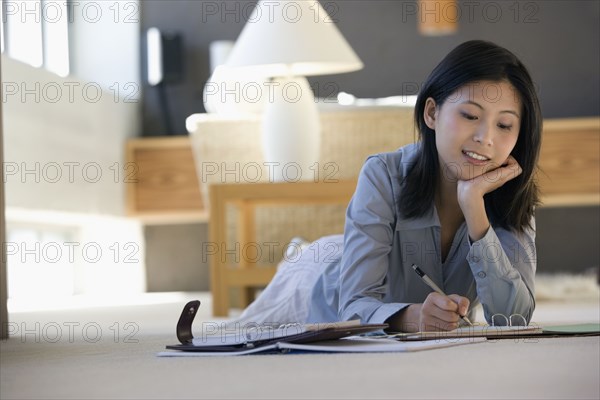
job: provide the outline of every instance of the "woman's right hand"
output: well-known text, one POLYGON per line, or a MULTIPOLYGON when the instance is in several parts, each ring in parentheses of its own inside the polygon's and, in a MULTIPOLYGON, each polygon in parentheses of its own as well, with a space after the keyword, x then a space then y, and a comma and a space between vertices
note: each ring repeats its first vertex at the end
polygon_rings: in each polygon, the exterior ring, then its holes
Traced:
POLYGON ((412 304, 387 321, 390 325, 390 330, 395 331, 407 332, 428 331, 446 331, 458 328, 460 321, 460 316, 467 314, 470 302, 467 298, 455 294, 447 296, 432 292, 427 297, 424 303, 420 303, 412 304))
POLYGON ((421 330, 428 331, 444 331, 453 330, 459 327, 461 316, 465 316, 468 311, 470 302, 467 298, 454 294, 447 296, 432 292, 427 297, 420 309, 420 318, 419 325, 421 330))

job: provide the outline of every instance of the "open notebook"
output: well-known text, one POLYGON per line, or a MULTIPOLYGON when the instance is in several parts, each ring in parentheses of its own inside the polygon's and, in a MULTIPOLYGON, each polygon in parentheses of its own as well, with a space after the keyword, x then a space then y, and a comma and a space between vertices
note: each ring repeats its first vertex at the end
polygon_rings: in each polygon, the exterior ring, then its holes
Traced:
POLYGON ((194 337, 192 330, 193 321, 200 305, 199 300, 189 302, 185 305, 176 327, 177 337, 181 344, 169 345, 166 349, 196 352, 257 352, 259 347, 267 350, 268 346, 276 345, 281 342, 298 344, 303 344, 340 339, 344 337, 382 330, 389 326, 385 324, 362 324, 358 321, 351 321, 327 324, 292 324, 275 327, 263 326, 245 326, 244 329, 222 332, 211 335, 203 335, 199 337, 194 337))
POLYGON ((332 323, 314 324, 301 324, 297 323, 274 326, 253 324, 249 324, 238 329, 233 329, 229 331, 207 333, 203 332, 199 337, 193 337, 191 344, 197 348, 232 347, 246 345, 253 345, 266 344, 283 340, 292 341, 309 341, 333 339, 346 336, 353 334, 366 333, 387 328, 387 324, 361 324, 359 320, 332 323))
POLYGON ((386 336, 389 338, 394 338, 403 341, 417 341, 443 339, 456 339, 465 338, 484 337, 489 339, 506 338, 525 335, 538 334, 542 332, 542 328, 535 326, 501 326, 479 325, 461 327, 450 331, 428 331, 413 333, 398 333, 386 336))
POLYGON ((485 337, 475 338, 466 338, 449 341, 418 341, 404 342, 391 339, 384 339, 369 337, 361 337, 353 336, 335 340, 321 341, 306 343, 293 343, 281 341, 255 347, 240 347, 226 351, 213 351, 209 348, 205 347, 191 349, 186 348, 167 346, 168 349, 182 350, 184 351, 163 351, 156 355, 160 357, 200 357, 231 356, 257 354, 265 354, 299 352, 334 353, 365 353, 396 352, 411 352, 449 347, 460 345, 477 343, 486 341, 485 337))
POLYGON ((600 335, 600 324, 596 323, 569 325, 548 326, 542 327, 532 323, 526 326, 500 326, 476 324, 473 326, 467 326, 449 331, 422 332, 412 333, 398 333, 386 335, 387 338, 391 338, 402 341, 415 341, 447 339, 458 339, 484 337, 488 339, 497 339, 551 337, 578 336, 596 336, 600 335))
POLYGON ((483 338, 468 338, 450 342, 403 342, 393 339, 375 339, 371 337, 360 337, 355 335, 384 330, 388 324, 362 324, 358 321, 351 321, 327 324, 294 324, 281 326, 276 328, 266 327, 256 327, 238 332, 230 332, 225 335, 218 334, 210 336, 194 337, 192 331, 192 323, 200 305, 200 301, 192 301, 185 305, 177 325, 177 334, 180 344, 166 346, 169 351, 160 353, 157 355, 171 357, 243 355, 261 353, 283 353, 292 351, 315 352, 405 352, 414 351, 474 343, 487 340, 483 338))

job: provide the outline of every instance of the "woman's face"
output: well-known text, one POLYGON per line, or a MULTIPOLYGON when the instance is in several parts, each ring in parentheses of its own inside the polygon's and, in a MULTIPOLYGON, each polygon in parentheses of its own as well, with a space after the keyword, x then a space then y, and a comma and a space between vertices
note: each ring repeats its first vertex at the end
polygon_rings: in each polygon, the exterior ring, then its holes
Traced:
POLYGON ((521 102, 517 90, 508 82, 481 81, 468 84, 460 88, 447 98, 441 106, 436 105, 432 98, 427 99, 424 114, 426 124, 435 131, 437 148, 441 169, 441 176, 451 181, 468 180, 492 170, 504 164, 516 144, 519 134, 521 118, 521 102))

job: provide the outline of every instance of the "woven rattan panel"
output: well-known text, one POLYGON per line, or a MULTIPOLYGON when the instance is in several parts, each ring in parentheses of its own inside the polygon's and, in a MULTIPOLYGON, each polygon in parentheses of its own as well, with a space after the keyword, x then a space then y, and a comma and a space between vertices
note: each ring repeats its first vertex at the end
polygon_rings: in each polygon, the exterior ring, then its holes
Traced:
MULTIPOLYGON (((366 158, 372 154, 394 150, 415 140, 413 120, 413 108, 391 107, 389 108, 331 112, 321 114, 322 137, 321 152, 318 180, 352 179, 357 177, 366 158)), ((191 135, 194 155, 202 192, 205 197, 205 204, 209 204, 208 198, 209 186, 216 183, 248 183, 269 181, 269 170, 264 164, 261 147, 260 119, 225 119, 207 115, 196 121, 196 126, 191 135)), ((293 236, 300 236, 308 240, 314 240, 324 235, 343 232, 345 207, 324 205, 291 205, 271 208, 258 207, 256 217, 257 243, 278 243, 274 253, 280 258, 282 251, 293 236)), ((232 206, 227 214, 228 238, 230 248, 236 244, 236 213, 232 206)), ((270 254, 264 251, 261 260, 266 262, 270 254)))

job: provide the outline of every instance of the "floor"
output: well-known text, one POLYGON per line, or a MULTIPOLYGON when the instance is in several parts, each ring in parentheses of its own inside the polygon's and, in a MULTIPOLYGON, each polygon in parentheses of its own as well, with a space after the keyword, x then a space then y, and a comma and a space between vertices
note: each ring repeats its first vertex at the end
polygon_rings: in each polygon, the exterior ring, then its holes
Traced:
MULTIPOLYGON (((186 301, 198 298, 203 304, 194 327, 199 330, 204 323, 220 323, 210 317, 210 297, 208 293, 165 293, 132 298, 126 306, 99 306, 89 299, 81 304, 84 308, 71 304, 56 305, 44 311, 12 311, 8 327, 12 334, 10 340, 0 342, 0 399, 60 399, 151 398, 155 399, 222 398, 475 398, 600 398, 600 338, 545 339, 533 344, 508 341, 478 344, 418 353, 311 355, 274 355, 208 359, 167 359, 154 356, 167 345, 176 342, 175 327, 181 308, 186 301), (532 383, 538 373, 544 385, 532 383), (432 382, 426 383, 424 379, 436 373, 432 382), (544 357, 559 362, 553 367, 544 357)), ((548 301, 539 303, 532 321, 540 324, 600 321, 600 306, 597 299, 571 301, 548 301)))

